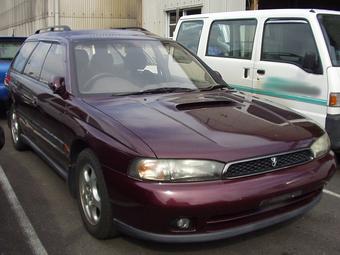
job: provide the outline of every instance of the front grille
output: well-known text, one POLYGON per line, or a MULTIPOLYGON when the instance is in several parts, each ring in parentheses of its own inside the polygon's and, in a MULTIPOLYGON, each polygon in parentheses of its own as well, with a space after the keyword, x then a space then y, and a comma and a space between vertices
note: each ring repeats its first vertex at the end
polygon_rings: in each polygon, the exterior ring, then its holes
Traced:
POLYGON ((232 163, 227 167, 223 174, 223 179, 233 178, 252 175, 268 172, 296 165, 305 163, 313 159, 312 152, 308 149, 304 150, 288 153, 276 155, 268 156, 261 158, 252 159, 244 161, 232 163))

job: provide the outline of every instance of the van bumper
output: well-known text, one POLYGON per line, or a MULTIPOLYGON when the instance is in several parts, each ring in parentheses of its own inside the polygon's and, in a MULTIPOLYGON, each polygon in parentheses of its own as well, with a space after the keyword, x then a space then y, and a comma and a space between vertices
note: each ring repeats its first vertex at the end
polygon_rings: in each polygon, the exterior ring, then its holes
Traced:
POLYGON ((326 121, 326 125, 325 125, 327 133, 328 133, 329 137, 330 137, 332 150, 336 151, 340 151, 340 114, 333 115, 327 114, 326 121))

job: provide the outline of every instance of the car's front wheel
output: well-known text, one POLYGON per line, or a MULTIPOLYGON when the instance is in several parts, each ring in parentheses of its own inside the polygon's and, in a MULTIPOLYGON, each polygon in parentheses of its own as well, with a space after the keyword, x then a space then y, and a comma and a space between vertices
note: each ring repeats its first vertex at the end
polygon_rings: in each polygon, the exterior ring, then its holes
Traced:
POLYGON ((113 226, 113 219, 112 210, 104 178, 99 161, 93 152, 88 149, 84 149, 79 155, 77 159, 76 166, 77 200, 82 219, 88 232, 98 239, 104 239, 118 235, 113 226))
POLYGON ((27 148, 27 147, 23 140, 21 136, 21 129, 16 112, 14 106, 12 106, 10 110, 9 118, 9 122, 11 131, 11 136, 13 144, 16 150, 23 150, 27 148))

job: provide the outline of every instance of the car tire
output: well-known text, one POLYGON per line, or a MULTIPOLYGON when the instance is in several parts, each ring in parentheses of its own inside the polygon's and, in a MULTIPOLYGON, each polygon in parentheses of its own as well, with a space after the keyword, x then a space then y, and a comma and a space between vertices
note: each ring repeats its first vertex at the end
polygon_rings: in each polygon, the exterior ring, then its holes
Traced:
POLYGON ((17 116, 14 106, 12 106, 10 110, 9 116, 9 120, 11 135, 11 139, 16 150, 21 151, 27 149, 27 145, 24 142, 21 135, 22 133, 21 129, 17 116))
POLYGON ((77 158, 76 165, 76 173, 77 201, 81 216, 84 224, 89 233, 98 239, 105 239, 117 236, 118 234, 113 225, 113 218, 112 209, 104 178, 99 161, 93 152, 89 149, 84 149, 77 158))

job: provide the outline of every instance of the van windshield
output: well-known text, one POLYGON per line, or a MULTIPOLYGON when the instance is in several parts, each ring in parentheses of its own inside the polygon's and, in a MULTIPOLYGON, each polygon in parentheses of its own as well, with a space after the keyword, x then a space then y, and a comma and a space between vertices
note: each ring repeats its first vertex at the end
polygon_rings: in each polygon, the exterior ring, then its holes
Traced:
POLYGON ((327 45, 328 49, 332 62, 333 66, 340 66, 340 28, 339 30, 340 24, 340 15, 326 14, 318 14, 318 19, 322 28, 327 45))

